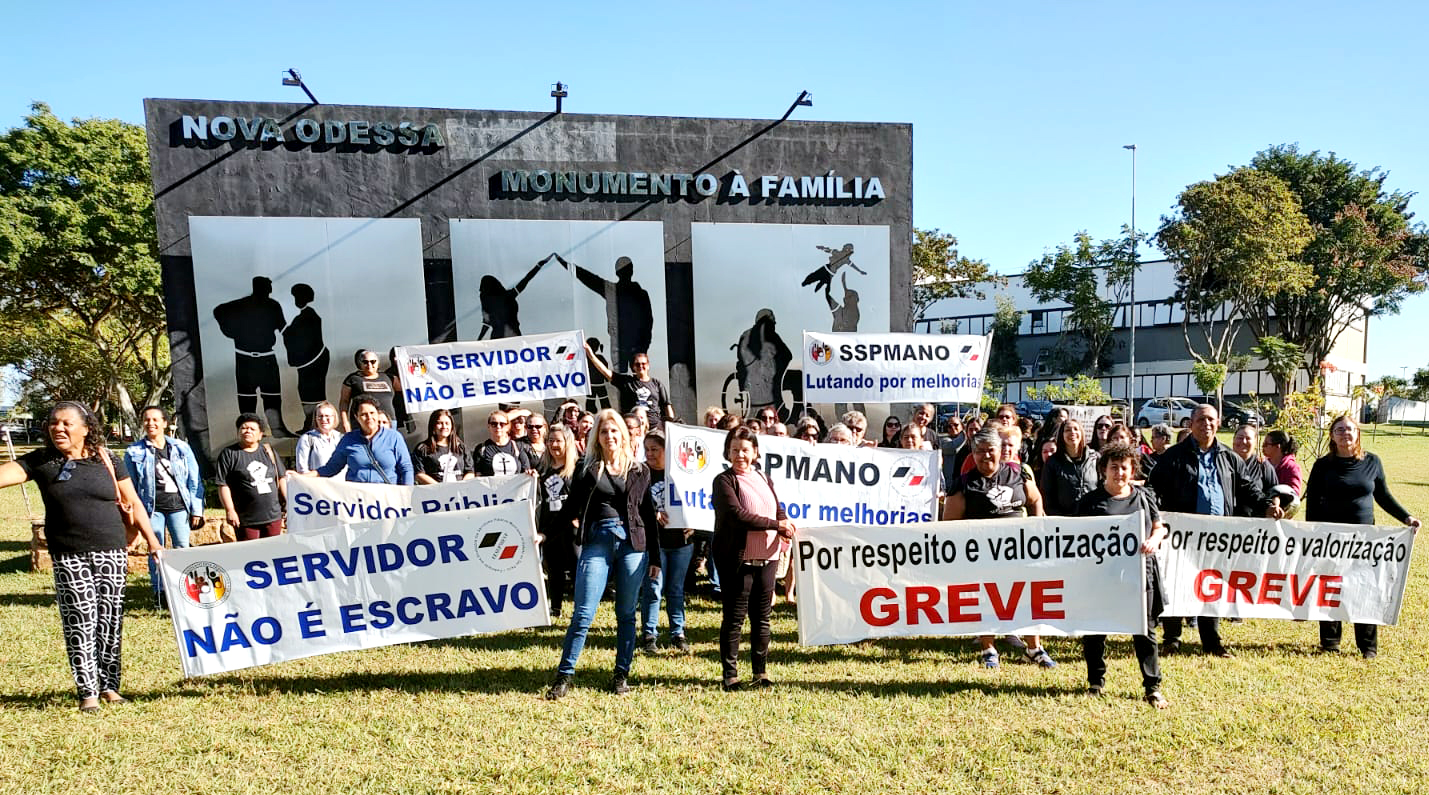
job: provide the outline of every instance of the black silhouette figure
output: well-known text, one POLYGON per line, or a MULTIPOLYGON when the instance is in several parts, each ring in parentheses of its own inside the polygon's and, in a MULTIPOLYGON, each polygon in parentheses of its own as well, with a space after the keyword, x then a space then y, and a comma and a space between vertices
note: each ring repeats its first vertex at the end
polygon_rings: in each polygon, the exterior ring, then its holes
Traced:
POLYGON ((478 290, 482 311, 483 327, 477 339, 498 339, 521 336, 518 297, 540 270, 555 254, 540 260, 513 288, 507 289, 496 276, 486 275, 481 278, 478 290))
MULTIPOLYGON (((586 411, 596 412, 604 408, 612 408, 612 403, 607 388, 609 382, 598 367, 592 367, 589 374, 591 391, 586 400, 586 411)), ((596 337, 589 337, 586 341, 589 348, 589 354, 591 358, 597 360, 609 370, 609 363, 602 354, 603 345, 596 337)))
POLYGON ((281 411, 282 403, 279 370, 274 349, 277 337, 286 325, 281 305, 272 298, 272 282, 268 277, 256 276, 252 278, 252 294, 215 306, 214 315, 221 333, 235 342, 235 375, 239 413, 256 412, 260 392, 271 436, 275 438, 290 438, 294 436, 285 426, 281 411))
MULTIPOLYGON (((576 276, 582 284, 606 300, 608 334, 612 343, 615 372, 628 372, 635 354, 649 351, 653 333, 653 316, 650 297, 647 291, 633 280, 634 263, 627 257, 621 257, 615 262, 616 281, 612 282, 580 266, 574 266, 576 276)), ((573 267, 557 254, 552 254, 566 268, 573 267)))
POLYGON ((840 281, 843 291, 842 302, 837 302, 832 298, 830 290, 825 289, 825 298, 832 315, 832 324, 831 331, 836 332, 857 332, 860 318, 859 301, 859 293, 848 288, 846 274, 840 274, 840 281))
POLYGON ((834 277, 839 269, 846 265, 864 275, 868 274, 852 262, 854 247, 852 243, 848 243, 839 249, 834 249, 823 246, 815 246, 821 251, 826 252, 829 256, 829 261, 806 276, 800 286, 814 285, 815 292, 822 290, 828 292, 834 277))
POLYGON ((784 377, 794 356, 776 330, 776 319, 771 309, 763 308, 757 312, 753 326, 742 333, 735 347, 737 353, 736 374, 741 390, 748 393, 750 408, 781 404, 784 377))
POLYGON ((312 429, 312 417, 317 404, 326 400, 326 385, 331 355, 325 346, 322 329, 322 320, 311 305, 315 298, 314 290, 309 284, 300 283, 293 286, 290 291, 299 312, 281 333, 286 351, 288 364, 296 368, 298 393, 304 412, 304 431, 312 429))

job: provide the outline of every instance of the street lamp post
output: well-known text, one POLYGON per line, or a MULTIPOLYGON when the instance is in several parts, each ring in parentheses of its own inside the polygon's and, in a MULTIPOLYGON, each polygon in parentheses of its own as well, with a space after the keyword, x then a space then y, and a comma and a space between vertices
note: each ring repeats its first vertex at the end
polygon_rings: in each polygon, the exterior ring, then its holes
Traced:
POLYGON ((1135 417, 1135 376, 1136 328, 1137 328, 1135 279, 1138 266, 1137 255, 1137 231, 1135 225, 1136 156, 1137 145, 1133 144, 1122 146, 1132 152, 1131 219, 1132 267, 1130 281, 1130 309, 1128 315, 1130 329, 1129 342, 1128 409, 1131 417, 1135 417))

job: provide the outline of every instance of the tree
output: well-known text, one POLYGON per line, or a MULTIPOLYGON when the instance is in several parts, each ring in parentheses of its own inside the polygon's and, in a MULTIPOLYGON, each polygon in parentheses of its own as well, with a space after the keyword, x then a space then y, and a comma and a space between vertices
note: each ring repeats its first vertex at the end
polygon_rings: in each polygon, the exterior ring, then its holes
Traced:
POLYGON ((28 390, 48 392, 46 397, 81 399, 102 412, 105 403, 113 400, 132 427, 138 427, 134 408, 157 401, 169 385, 169 365, 147 149, 143 128, 116 120, 75 120, 66 125, 44 103, 34 103, 24 125, 0 135, 0 337, 0 364, 12 365, 29 378, 28 390))
POLYGON ((1272 335, 1259 338, 1259 343, 1251 348, 1252 353, 1266 361, 1266 369, 1272 376, 1276 384, 1277 394, 1283 397, 1288 395, 1295 375, 1305 364, 1305 353, 1303 347, 1295 343, 1287 341, 1277 336, 1272 335))
POLYGON ((987 368, 987 377, 1006 380, 1019 377, 1021 373, 1022 361, 1017 345, 1018 334, 1023 313, 1016 309, 1015 302, 1007 295, 997 295, 995 299, 996 307, 992 328, 993 335, 987 368))
POLYGON ((1383 185, 1388 175, 1376 168, 1358 172, 1355 163, 1338 158, 1336 153, 1302 152, 1293 144, 1272 147, 1256 154, 1250 165, 1285 182, 1312 227, 1313 240, 1291 259, 1312 269, 1310 289, 1278 291, 1268 303, 1273 312, 1250 317, 1257 336, 1275 334, 1304 348, 1309 364, 1324 361, 1345 329, 1365 318, 1397 313, 1406 295, 1424 290, 1429 258, 1429 233, 1422 224, 1411 225, 1412 213, 1406 211, 1412 192, 1386 192, 1383 185))
MULTIPOLYGON (((1187 350, 1197 362, 1223 369, 1229 365, 1241 319, 1262 314, 1272 295, 1303 292, 1313 280, 1308 265, 1293 259, 1311 239, 1310 225, 1287 186, 1275 176, 1249 168, 1241 168, 1211 180, 1193 184, 1179 195, 1176 215, 1163 218, 1155 239, 1176 265, 1177 298, 1184 306, 1182 329, 1187 350), (1197 341, 1191 340, 1194 327, 1197 341)), ((1223 375, 1215 390, 1218 403, 1222 398, 1223 375)))
POLYGON ((1030 265, 1023 278, 1036 300, 1042 303, 1061 302, 1070 307, 1064 318, 1054 366, 1060 372, 1089 371, 1100 374, 1110 367, 1109 343, 1116 324, 1116 314, 1128 291, 1135 263, 1131 255, 1131 233, 1129 227, 1123 227, 1123 238, 1095 243, 1085 231, 1077 232, 1071 245, 1063 244, 1030 265))
POLYGON ((1040 389, 1033 387, 1026 390, 1031 399, 1052 401, 1057 403, 1075 405, 1102 405, 1110 403, 1112 397, 1103 390, 1099 380, 1083 374, 1069 378, 1060 384, 1050 384, 1040 389))
POLYGON ((956 237, 936 230, 923 230, 915 229, 913 233, 912 258, 912 290, 909 325, 921 318, 930 305, 942 299, 973 297, 983 301, 987 296, 980 286, 985 284, 1000 285, 1006 283, 1006 279, 994 273, 985 262, 960 256, 956 237))

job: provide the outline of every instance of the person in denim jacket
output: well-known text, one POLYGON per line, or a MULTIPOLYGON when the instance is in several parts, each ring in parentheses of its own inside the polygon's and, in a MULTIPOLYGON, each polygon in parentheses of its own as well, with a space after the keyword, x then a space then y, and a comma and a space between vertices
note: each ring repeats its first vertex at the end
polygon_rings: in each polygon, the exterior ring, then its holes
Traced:
MULTIPOLYGON (((124 463, 159 542, 179 549, 190 546, 190 530, 202 527, 204 520, 203 484, 195 454, 186 442, 165 434, 169 426, 169 416, 159 406, 148 406, 140 413, 145 436, 125 449, 124 463)), ((156 604, 164 606, 161 575, 155 559, 149 559, 150 582, 156 604)))

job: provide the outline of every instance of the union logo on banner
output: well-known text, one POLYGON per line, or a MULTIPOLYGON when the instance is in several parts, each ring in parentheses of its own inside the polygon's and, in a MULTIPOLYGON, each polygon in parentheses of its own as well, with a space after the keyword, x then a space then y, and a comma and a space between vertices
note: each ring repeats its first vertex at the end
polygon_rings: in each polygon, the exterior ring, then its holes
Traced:
POLYGON ((895 464, 889 481, 896 492, 908 498, 916 498, 927 494, 929 473, 924 462, 909 457, 899 459, 895 464))
POLYGON ((554 352, 554 357, 559 360, 564 361, 571 361, 575 359, 576 355, 576 351, 570 346, 566 344, 560 344, 554 352))
POLYGON ((809 354, 810 360, 816 364, 825 365, 832 361, 833 357, 833 350, 831 346, 819 340, 815 340, 810 343, 809 354))
POLYGON ((211 562, 200 562, 188 566, 183 573, 182 592, 185 600, 198 607, 210 609, 224 602, 230 593, 230 578, 225 569, 211 562))
POLYGON ((493 571, 501 572, 513 570, 524 558, 526 544, 524 539, 513 523, 503 519, 493 519, 483 524, 475 536, 475 550, 477 559, 493 571))
POLYGON ((677 443, 675 453, 675 460, 678 467, 686 473, 695 474, 703 471, 708 464, 708 451, 703 443, 699 439, 692 437, 684 437, 677 443))
POLYGON ((409 374, 415 377, 426 377, 428 370, 427 365, 424 357, 417 356, 408 360, 407 367, 409 374))

